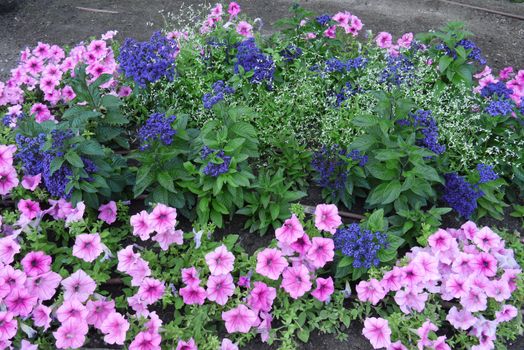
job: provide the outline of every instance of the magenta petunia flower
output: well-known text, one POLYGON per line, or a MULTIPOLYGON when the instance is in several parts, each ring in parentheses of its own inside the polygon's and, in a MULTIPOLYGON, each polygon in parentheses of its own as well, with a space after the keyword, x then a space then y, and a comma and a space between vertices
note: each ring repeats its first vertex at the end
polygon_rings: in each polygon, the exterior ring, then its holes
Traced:
POLYGON ((392 43, 392 37, 390 33, 386 32, 380 32, 377 36, 375 40, 377 46, 383 49, 387 49, 387 48, 391 47, 392 43))
POLYGON ((434 350, 451 350, 450 346, 446 343, 447 337, 445 336, 438 336, 436 340, 432 342, 432 346, 434 350))
POLYGON ((386 293, 390 291, 397 291, 402 287, 401 282, 402 273, 401 269, 397 266, 395 266, 392 270, 385 273, 380 283, 386 293))
POLYGON ((103 320, 100 329, 104 335, 104 341, 109 344, 114 344, 123 345, 126 338, 126 334, 129 329, 130 325, 128 321, 119 313, 116 312, 112 312, 103 320))
POLYGON ((460 275, 453 274, 449 276, 445 283, 445 290, 446 294, 448 294, 453 298, 460 298, 466 295, 470 288, 470 283, 468 279, 460 275))
POLYGON ((302 256, 306 254, 309 250, 310 249, 312 244, 310 239, 307 233, 304 233, 304 234, 291 244, 290 247, 292 251, 289 255, 293 254, 293 251, 298 253, 302 256))
POLYGON ((402 277, 401 282, 403 285, 407 285, 414 286, 423 281, 424 277, 424 270, 421 265, 415 262, 411 262, 406 266, 402 268, 402 277))
POLYGON ((162 339, 160 335, 157 333, 143 332, 139 332, 129 346, 129 350, 161 350, 160 344, 162 339))
POLYGON ((35 116, 35 119, 37 123, 41 123, 45 121, 51 120, 55 120, 49 109, 47 106, 41 103, 36 103, 31 107, 30 112, 31 114, 35 116))
POLYGON ((229 12, 230 16, 235 17, 241 12, 241 9, 238 3, 236 2, 231 2, 228 7, 228 14, 229 12))
POLYGON ((9 311, 0 311, 0 340, 8 340, 12 338, 16 335, 18 327, 17 321, 14 317, 13 313, 9 311))
POLYGON ((335 205, 331 204, 320 204, 316 206, 314 215, 315 217, 315 225, 318 230, 325 231, 334 234, 336 230, 342 223, 341 217, 338 214, 338 209, 335 205))
POLYGON ((380 318, 370 317, 372 318, 366 318, 364 322, 364 328, 362 333, 370 342, 374 349, 386 348, 390 345, 391 341, 390 336, 391 336, 391 332, 388 321, 384 319, 380 318))
POLYGON ((433 252, 437 253, 438 252, 444 252, 450 249, 451 247, 452 242, 454 238, 447 232, 445 230, 439 229, 438 231, 433 234, 434 235, 429 236, 428 241, 429 246, 431 247, 433 252))
POLYGON ((23 188, 27 189, 31 191, 34 191, 41 181, 41 174, 38 174, 34 176, 25 175, 23 178, 21 183, 23 188))
POLYGON ((227 302, 229 297, 234 294, 235 287, 232 275, 228 273, 223 275, 212 275, 208 278, 207 285, 207 300, 214 301, 218 304, 224 306, 227 302))
POLYGON ((401 36, 397 41, 398 46, 404 48, 408 48, 410 47, 414 37, 413 33, 409 32, 411 33, 406 33, 401 36))
POLYGON ((131 286, 140 286, 144 278, 151 275, 151 270, 149 266, 149 262, 141 258, 137 258, 135 262, 132 264, 127 272, 132 277, 131 286))
POLYGON ((474 256, 470 264, 473 270, 473 272, 481 275, 487 277, 492 277, 496 275, 497 267, 497 261, 492 255, 488 253, 483 252, 474 256))
POLYGON ((287 267, 284 271, 282 275, 283 277, 282 281, 281 286, 293 299, 297 299, 302 296, 311 289, 312 285, 310 278, 309 271, 304 265, 296 265, 291 267, 287 267))
POLYGON ((149 315, 149 311, 145 302, 138 294, 136 294, 132 296, 127 298, 128 305, 136 312, 136 316, 139 317, 146 317, 149 315))
POLYGON ((9 166, 11 167, 0 167, 0 195, 6 195, 10 193, 12 189, 18 186, 19 182, 16 171, 15 167, 9 166))
POLYGON ((252 25, 245 21, 241 21, 237 24, 236 29, 237 33, 245 37, 249 37, 248 38, 253 36, 252 31, 252 25))
POLYGON ((37 303, 37 297, 30 294, 26 289, 18 288, 13 290, 12 290, 8 297, 4 301, 7 306, 8 310, 13 313, 14 316, 19 316, 26 317, 30 314, 37 303))
POLYGON ((428 298, 428 293, 419 291, 414 288, 410 288, 408 287, 397 291, 394 297, 395 302, 399 305, 400 309, 406 314, 410 314, 414 310, 418 312, 422 312, 425 307, 425 303, 428 298))
POLYGON ((99 210, 99 212, 98 219, 99 219, 105 222, 110 225, 111 224, 115 222, 117 217, 117 206, 115 202, 111 201, 108 203, 100 206, 98 210, 99 210))
POLYGON ((22 215, 28 219, 31 220, 37 217, 37 216, 41 211, 39 204, 39 203, 34 201, 30 199, 23 199, 19 201, 17 206, 22 215))
POLYGON ((281 274, 288 265, 287 261, 282 255, 281 251, 277 249, 273 248, 267 248, 257 254, 257 259, 256 272, 261 275, 269 278, 273 280, 277 280, 281 274))
POLYGON ((225 326, 228 333, 233 333, 237 332, 242 333, 248 333, 251 328, 256 326, 260 323, 256 313, 248 308, 244 305, 240 305, 226 312, 222 312, 222 318, 225 322, 225 326))
POLYGON ((151 222, 149 214, 144 210, 130 217, 130 223, 133 228, 133 234, 140 237, 143 241, 149 239, 150 235, 154 230, 151 222))
POLYGON ((183 268, 181 271, 181 277, 183 282, 187 285, 196 285, 200 284, 200 281, 198 272, 195 267, 191 267, 189 268, 183 268))
POLYGON ((59 349, 78 349, 83 345, 85 341, 85 337, 88 331, 88 325, 84 322, 79 322, 75 320, 69 320, 61 325, 53 335, 56 340, 55 346, 59 349))
POLYGON ((278 241, 285 243, 290 244, 294 242, 304 234, 304 231, 302 225, 294 213, 289 219, 285 220, 283 226, 275 230, 275 234, 278 241))
POLYGON ((36 251, 28 253, 21 261, 23 269, 27 276, 37 276, 45 273, 50 271, 50 267, 52 262, 52 258, 41 251, 36 251))
POLYGON ((170 229, 174 228, 176 224, 177 213, 176 209, 167 206, 163 204, 157 204, 151 213, 149 217, 150 217, 151 224, 153 228, 156 232, 163 232, 170 229))
POLYGON ((226 274, 230 273, 233 269, 235 258, 233 254, 227 250, 227 248, 223 245, 221 245, 212 252, 206 254, 205 258, 206 264, 207 264, 212 275, 217 275, 226 274))
POLYGON ((338 26, 334 25, 329 27, 323 33, 325 37, 333 39, 336 38, 336 31, 337 27, 338 26))
POLYGON ((496 249, 501 248, 501 240, 499 236, 487 227, 484 227, 473 236, 473 241, 479 248, 485 252, 488 252, 492 249, 496 249))
POLYGON ((395 342, 390 344, 387 350, 408 350, 408 348, 404 345, 403 345, 401 341, 397 341, 395 342))
POLYGON ((60 322, 63 323, 69 320, 76 322, 85 322, 87 316, 89 312, 87 308, 82 303, 77 300, 71 299, 73 300, 65 300, 61 306, 57 309, 56 314, 57 317, 60 322))
POLYGON ((93 325, 95 328, 100 329, 102 324, 109 315, 115 312, 115 301, 97 300, 95 301, 89 300, 86 305, 86 308, 88 312, 86 319, 88 325, 93 325))
POLYGON ((327 262, 333 261, 334 255, 334 244, 332 239, 328 238, 318 237, 314 237, 312 240, 312 244, 307 253, 307 257, 315 268, 320 268, 324 267, 327 262))
POLYGON ((161 299, 164 293, 165 289, 164 283, 160 281, 153 278, 144 278, 137 293, 141 299, 142 299, 148 304, 152 304, 161 299))
POLYGON ((269 312, 271 309, 275 298, 277 293, 275 288, 267 286, 265 283, 257 281, 258 282, 254 282, 254 287, 251 291, 247 299, 247 303, 250 308, 255 311, 269 312))
POLYGON ((72 255, 87 262, 91 262, 95 260, 103 251, 103 245, 100 236, 97 232, 93 234, 81 234, 77 236, 74 244, 73 249, 72 255))
POLYGON ((316 281, 317 286, 315 290, 310 294, 317 299, 322 302, 325 302, 329 300, 334 291, 334 285, 333 281, 331 277, 327 277, 329 278, 317 278, 316 281))
POLYGON ((77 300, 81 302, 85 302, 88 298, 96 289, 96 284, 94 280, 82 270, 80 269, 74 273, 67 278, 62 281, 62 285, 64 289, 64 299, 73 299, 77 300))
POLYGON ((459 310, 454 305, 449 311, 446 319, 451 325, 457 329, 463 330, 467 330, 471 327, 477 322, 477 318, 475 318, 467 309, 459 310))
POLYGON ((179 293, 182 297, 185 304, 192 305, 194 304, 203 305, 205 301, 207 295, 205 289, 198 285, 193 284, 180 289, 179 293))
POLYGON ((198 350, 198 348, 193 338, 192 338, 187 341, 179 340, 179 341, 175 350, 198 350))
POLYGON ((368 281, 360 281, 356 287, 357 295, 359 300, 365 302, 367 301, 372 303, 372 305, 375 305, 385 297, 386 293, 379 281, 375 279, 371 279, 368 281))
POLYGON ((11 167, 13 163, 13 158, 14 154, 16 151, 17 147, 14 145, 0 145, 0 168, 7 167, 11 167))

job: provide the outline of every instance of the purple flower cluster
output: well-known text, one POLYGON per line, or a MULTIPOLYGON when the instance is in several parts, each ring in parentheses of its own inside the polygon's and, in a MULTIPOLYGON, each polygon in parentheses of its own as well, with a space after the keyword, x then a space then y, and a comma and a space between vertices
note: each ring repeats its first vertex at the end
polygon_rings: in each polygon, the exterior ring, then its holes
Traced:
POLYGON ((443 145, 439 144, 438 140, 439 136, 438 127, 434 118, 432 115, 431 111, 422 110, 418 110, 417 112, 409 114, 413 121, 413 126, 421 128, 421 132, 424 136, 424 138, 418 140, 419 144, 433 152, 438 155, 443 153, 447 148, 443 145))
POLYGON ((485 109, 485 112, 494 117, 497 116, 506 116, 512 112, 514 107, 514 103, 510 100, 502 99, 498 100, 494 100, 489 102, 485 109))
POLYGON ((494 83, 490 83, 485 86, 480 92, 481 96, 482 96, 486 98, 491 97, 494 95, 498 96, 500 100, 502 98, 506 99, 510 99, 510 97, 513 93, 512 89, 508 88, 504 82, 498 81, 500 82, 494 83))
POLYGON ((234 94, 235 90, 234 88, 226 85, 222 80, 218 80, 212 85, 213 93, 208 93, 204 94, 203 99, 204 108, 210 109, 217 103, 224 99, 225 94, 234 94))
POLYGON ((341 88, 340 92, 336 93, 336 103, 337 107, 340 107, 344 101, 346 101, 350 96, 354 95, 360 91, 361 90, 357 88, 353 88, 352 84, 349 81, 345 83, 345 85, 341 88))
POLYGON ((343 255, 353 258, 352 266, 357 269, 362 268, 368 269, 374 266, 378 266, 380 263, 378 256, 379 251, 388 247, 387 234, 378 231, 374 232, 362 229, 359 224, 352 224, 348 226, 337 230, 334 236, 335 249, 341 251, 343 255))
POLYGON ((389 85, 394 85, 399 86, 404 83, 411 81, 414 77, 413 73, 414 67, 413 63, 404 55, 400 54, 398 56, 394 56, 390 55, 387 59, 387 65, 381 73, 379 79, 379 83, 386 83, 389 85))
POLYGON ((203 171, 204 174, 208 176, 217 177, 222 174, 228 172, 232 157, 226 156, 223 150, 214 150, 206 146, 204 146, 201 151, 201 160, 208 160, 209 156, 214 156, 215 159, 209 160, 203 171))
POLYGON ((349 174, 349 162, 357 162, 359 166, 364 167, 368 160, 368 156, 363 155, 357 150, 349 151, 349 152, 337 145, 333 145, 329 147, 324 145, 320 150, 314 153, 312 161, 312 168, 318 173, 317 176, 316 183, 321 187, 332 191, 333 196, 336 196, 345 191, 345 186, 347 178, 349 174))
POLYGON ((317 23, 323 26, 327 25, 331 20, 331 16, 326 14, 319 16, 315 19, 317 23))
POLYGON ((484 56, 483 56, 479 47, 472 41, 467 39, 463 39, 458 42, 456 46, 461 46, 466 50, 470 50, 469 55, 468 53, 468 58, 474 61, 477 61, 480 65, 484 65, 486 64, 486 60, 484 56))
POLYGON ((175 58, 179 50, 175 40, 167 38, 159 32, 155 32, 148 42, 140 42, 128 37, 124 42, 120 50, 119 61, 121 69, 127 78, 132 78, 139 86, 144 87, 149 83, 155 82, 163 78, 169 79, 169 81, 173 80, 175 73, 175 58))
POLYGON ((492 166, 483 164, 478 164, 476 168, 479 174, 480 178, 478 183, 481 184, 493 181, 499 178, 498 174, 495 172, 492 166))
POLYGON ((286 62, 291 62, 293 61, 302 55, 302 53, 303 53, 301 48, 291 44, 292 45, 289 45, 284 49, 280 51, 280 55, 283 57, 286 62))
POLYGON ((154 142, 159 141, 165 145, 169 145, 173 142, 173 138, 176 132, 172 125, 176 118, 176 116, 172 115, 167 117, 164 113, 153 113, 142 127, 138 130, 138 138, 140 142, 140 150, 147 150, 154 142))
POLYGON ((365 68, 368 62, 367 58, 360 56, 353 59, 349 59, 346 61, 342 61, 339 59, 334 57, 329 59, 325 62, 325 72, 329 73, 334 72, 338 72, 340 73, 345 72, 349 72, 353 70, 365 68))
POLYGON ((238 67, 242 67, 245 72, 254 72, 250 79, 251 83, 259 84, 265 82, 270 85, 273 79, 275 69, 275 65, 271 57, 271 56, 263 54, 261 50, 256 45, 254 38, 249 38, 238 44, 237 49, 236 61, 234 66, 234 70, 237 75, 240 71, 238 67))
POLYGON ((49 152, 45 152, 43 158, 43 167, 42 178, 47 190, 52 196, 69 199, 71 195, 71 190, 66 192, 66 188, 70 181, 71 180, 72 172, 71 168, 66 164, 62 164, 61 167, 52 173, 51 172, 51 165, 56 156, 49 152))
POLYGON ((15 138, 17 148, 16 159, 22 163, 22 169, 25 175, 34 176, 43 172, 43 153, 42 148, 46 141, 46 135, 42 133, 35 137, 27 137, 21 134, 17 134, 15 138))
POLYGON ((477 200, 483 196, 483 192, 479 190, 477 186, 470 184, 464 177, 460 176, 456 173, 450 173, 445 175, 445 183, 444 192, 442 198, 450 207, 463 217, 467 219, 473 214, 477 207, 477 200))

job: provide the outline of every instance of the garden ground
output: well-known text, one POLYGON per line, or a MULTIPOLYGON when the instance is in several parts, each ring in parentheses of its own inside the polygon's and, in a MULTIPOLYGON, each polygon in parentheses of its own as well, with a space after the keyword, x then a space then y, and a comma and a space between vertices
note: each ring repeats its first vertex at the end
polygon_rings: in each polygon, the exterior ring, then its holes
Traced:
MULTIPOLYGON (((27 45, 35 45, 39 40, 62 45, 72 44, 112 29, 118 30, 121 38, 129 36, 141 39, 149 37, 152 32, 163 25, 163 16, 170 12, 175 14, 179 12, 182 4, 197 4, 203 2, 196 0, 183 1, 179 0, 114 0, 110 2, 102 0, 18 0, 18 7, 12 12, 0 14, 2 29, 0 35, 0 78, 4 77, 11 67, 15 66, 19 51, 27 45), (95 12, 87 9, 101 9, 107 12, 95 12)), ((524 21, 466 8, 436 0, 370 0, 366 1, 346 0, 315 0, 299 2, 304 6, 320 13, 333 13, 340 10, 348 10, 359 16, 365 24, 366 28, 374 31, 387 30, 395 34, 411 31, 419 32, 438 27, 449 21, 459 20, 465 22, 470 30, 475 33, 475 39, 485 54, 490 65, 500 68, 510 65, 517 67, 524 67, 524 57, 521 52, 524 41, 524 21)), ((286 0, 239 0, 240 5, 250 16, 263 18, 265 30, 271 30, 274 20, 282 16, 292 1, 286 0)), ((312 336, 310 342, 302 346, 303 349, 370 349, 369 343, 360 335, 361 325, 355 323, 348 331, 349 342, 340 342, 328 335, 312 336)), ((524 16, 524 4, 515 4, 502 0, 459 0, 464 3, 480 5, 492 9, 524 16)), ((246 236, 244 240, 245 245, 252 247, 254 241, 260 242, 257 237, 246 236)), ((524 349, 524 340, 521 339, 509 348, 513 350, 524 349)), ((249 349, 267 349, 271 347, 259 343, 250 344, 249 349)), ((514 222, 504 225, 494 224, 514 229, 514 222)))

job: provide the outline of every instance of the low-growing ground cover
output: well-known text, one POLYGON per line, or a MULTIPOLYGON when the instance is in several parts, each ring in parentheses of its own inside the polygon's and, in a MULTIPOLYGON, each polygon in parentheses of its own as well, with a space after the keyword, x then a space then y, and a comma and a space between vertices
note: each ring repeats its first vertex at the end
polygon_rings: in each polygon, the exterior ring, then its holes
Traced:
POLYGON ((244 18, 235 2, 210 8, 203 21, 189 15, 187 27, 156 32, 149 41, 115 40, 115 31, 68 49, 44 43, 24 51, 8 82, 0 83, 0 105, 4 115, 0 143, 0 193, 3 197, 0 290, 0 340, 2 348, 77 348, 89 343, 136 349, 236 349, 255 339, 289 350, 318 333, 330 333, 347 342, 346 328, 362 320, 362 332, 374 349, 479 349, 502 348, 522 333, 522 266, 524 254, 519 233, 475 226, 480 218, 524 217, 524 131, 524 71, 508 67, 495 74, 461 23, 451 23, 438 31, 393 37, 388 32, 368 33, 358 17, 348 12, 317 16, 295 5, 277 33, 262 37, 257 31, 258 22, 244 18), (266 236, 247 253, 238 242, 248 235, 266 236), (441 229, 443 215, 456 220, 456 229, 441 229), (320 197, 304 199, 313 191, 320 197))

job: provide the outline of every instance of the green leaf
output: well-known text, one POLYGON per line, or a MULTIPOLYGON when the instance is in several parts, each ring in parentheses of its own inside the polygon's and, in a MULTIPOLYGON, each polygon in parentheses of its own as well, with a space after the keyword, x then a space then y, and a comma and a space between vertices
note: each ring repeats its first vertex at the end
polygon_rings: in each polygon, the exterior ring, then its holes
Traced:
POLYGON ((280 210, 280 206, 279 205, 275 203, 271 203, 269 206, 271 217, 272 220, 276 220, 278 218, 280 210))
POLYGON ((442 72, 444 72, 453 61, 452 57, 445 55, 439 59, 439 70, 442 72))
POLYGON ((84 167, 84 163, 83 162, 78 154, 71 150, 65 154, 65 159, 73 166, 78 168, 82 168, 84 167))
POLYGON ((308 342, 310 333, 308 329, 303 328, 297 333, 297 337, 304 343, 306 343, 308 342))
POLYGON ((50 175, 52 176, 62 165, 64 161, 64 159, 60 157, 56 157, 51 161, 50 168, 50 175))
POLYGON ((176 192, 174 184, 173 179, 170 174, 166 171, 164 171, 157 174, 157 180, 162 187, 171 192, 176 192))
POLYGON ((399 180, 394 180, 388 183, 384 183, 378 186, 372 190, 367 199, 367 201, 370 205, 383 204, 387 204, 391 203, 397 199, 400 194, 401 186, 399 180))

